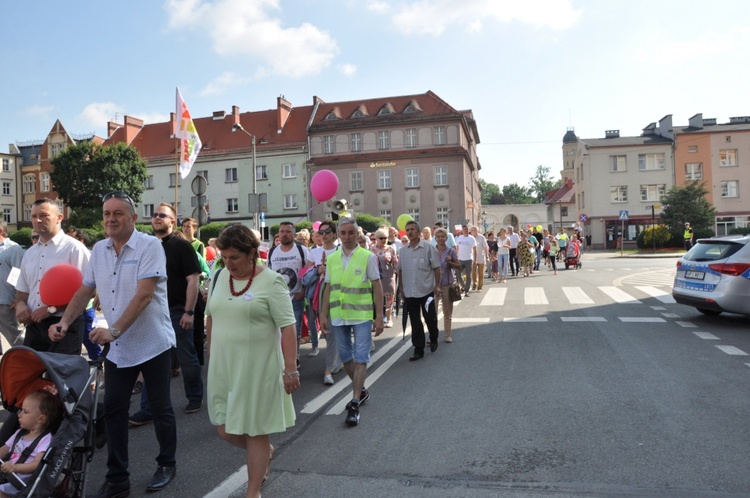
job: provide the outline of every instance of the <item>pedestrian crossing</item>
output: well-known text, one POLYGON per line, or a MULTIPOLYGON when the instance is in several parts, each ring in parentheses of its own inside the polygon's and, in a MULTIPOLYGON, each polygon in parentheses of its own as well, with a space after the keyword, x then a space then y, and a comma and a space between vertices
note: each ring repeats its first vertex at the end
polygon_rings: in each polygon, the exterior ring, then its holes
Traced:
POLYGON ((675 304, 675 301, 668 290, 646 285, 638 285, 632 287, 645 297, 635 297, 632 289, 614 286, 599 286, 584 290, 582 287, 525 287, 523 291, 511 289, 510 296, 507 287, 490 287, 483 296, 479 305, 483 307, 506 306, 506 301, 508 306, 538 306, 549 305, 551 301, 563 304, 578 305, 604 305, 609 304, 642 305, 644 299, 652 298, 664 304, 675 304), (522 295, 522 301, 518 298, 522 295))

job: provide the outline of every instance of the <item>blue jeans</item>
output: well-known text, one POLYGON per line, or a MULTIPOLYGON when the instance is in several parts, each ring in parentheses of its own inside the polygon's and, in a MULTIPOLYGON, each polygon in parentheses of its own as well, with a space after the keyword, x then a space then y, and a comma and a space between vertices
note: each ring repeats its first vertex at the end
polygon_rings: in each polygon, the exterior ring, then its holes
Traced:
POLYGON ((93 328, 93 324, 95 319, 96 310, 92 307, 85 310, 84 313, 85 329, 82 337, 82 341, 87 351, 90 360, 96 360, 101 353, 101 347, 97 344, 92 342, 89 337, 89 334, 93 328))
POLYGON ((291 299, 296 325, 296 330, 298 342, 301 338, 301 332, 302 326, 305 301, 304 299, 291 299))
POLYGON ((312 308, 312 303, 306 303, 306 309, 308 321, 308 330, 311 343, 314 348, 318 348, 319 342, 319 336, 316 318, 316 314, 312 308))
MULTIPOLYGON (((202 401, 203 397, 203 392, 202 369, 196 354, 193 342, 193 329, 185 330, 180 325, 180 320, 183 314, 181 310, 170 311, 172 325, 176 335, 176 350, 182 373, 184 383, 186 398, 190 400, 202 401)), ((147 392, 147 383, 144 377, 143 389, 141 396, 141 404, 140 413, 149 416, 151 415, 150 402, 150 397, 147 392)))
POLYGON ((350 325, 332 326, 336 341, 340 359, 344 363, 354 360, 355 363, 368 364, 370 361, 370 354, 372 342, 372 321, 368 321, 354 325, 350 325))
POLYGON ((154 413, 154 427, 160 450, 156 460, 158 465, 175 466, 175 459, 177 435, 175 415, 171 404, 170 385, 170 349, 141 364, 131 367, 119 368, 107 359, 104 364, 107 384, 104 393, 104 407, 108 454, 106 481, 116 483, 129 479, 128 442, 128 412, 132 390, 140 371, 150 387, 149 401, 154 413))
POLYGON ((507 278, 508 274, 509 254, 498 254, 498 269, 499 277, 504 279, 507 278))

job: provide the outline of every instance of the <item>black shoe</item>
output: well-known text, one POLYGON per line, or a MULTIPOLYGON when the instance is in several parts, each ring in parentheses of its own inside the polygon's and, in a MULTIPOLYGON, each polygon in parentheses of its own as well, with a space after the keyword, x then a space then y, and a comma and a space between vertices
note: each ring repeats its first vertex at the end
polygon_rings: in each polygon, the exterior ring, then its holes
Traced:
POLYGON ((368 401, 370 397, 369 390, 363 388, 361 392, 359 404, 359 406, 363 405, 366 401, 368 401))
POLYGON ((416 361, 422 359, 424 355, 424 353, 420 351, 415 351, 413 355, 409 358, 409 361, 416 361))
POLYGON ((354 426, 358 425, 360 418, 359 408, 359 404, 355 404, 354 402, 349 402, 346 407, 348 413, 345 420, 346 425, 350 426, 354 426))
POLYGON ((189 400, 189 401, 185 409, 184 408, 184 413, 189 414, 195 413, 201 410, 202 402, 201 400, 189 400))
POLYGON ((130 484, 129 479, 118 483, 113 483, 105 480, 105 482, 96 494, 87 495, 87 498, 124 498, 130 496, 130 484))
POLYGON ((176 473, 176 466, 159 466, 153 476, 146 490, 150 492, 159 491, 166 487, 174 477, 176 473))
POLYGON ((136 427, 148 424, 153 422, 153 417, 149 415, 145 415, 140 411, 129 417, 128 421, 130 426, 136 427))
POLYGON ((431 352, 435 352, 438 348, 438 342, 436 341, 434 342, 430 342, 430 348, 431 352))

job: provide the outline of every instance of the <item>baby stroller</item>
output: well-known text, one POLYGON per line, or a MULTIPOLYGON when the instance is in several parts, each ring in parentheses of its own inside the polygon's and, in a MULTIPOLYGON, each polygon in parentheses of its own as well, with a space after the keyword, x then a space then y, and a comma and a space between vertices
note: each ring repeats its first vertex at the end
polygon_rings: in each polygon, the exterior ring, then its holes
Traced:
POLYGON ((39 352, 23 346, 16 346, 5 352, 0 363, 0 393, 4 408, 13 411, 20 409, 24 399, 30 392, 55 386, 65 408, 63 420, 54 436, 39 466, 26 483, 8 476, 10 482, 17 482, 16 487, 20 486, 19 497, 44 497, 75 498, 84 496, 86 484, 86 470, 93 457, 95 449, 103 446, 103 421, 97 422, 97 410, 104 358, 108 349, 106 345, 101 356, 91 363, 82 357, 48 352, 39 352))
POLYGON ((581 268, 581 253, 580 242, 577 240, 570 240, 566 248, 565 259, 565 267, 566 271, 570 267, 577 268, 575 269, 581 268))

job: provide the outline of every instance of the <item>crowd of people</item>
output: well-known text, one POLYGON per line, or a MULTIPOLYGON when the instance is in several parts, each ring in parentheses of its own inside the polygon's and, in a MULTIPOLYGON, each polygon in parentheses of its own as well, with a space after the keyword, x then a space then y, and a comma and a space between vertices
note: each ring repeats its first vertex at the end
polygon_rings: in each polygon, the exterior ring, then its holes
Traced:
MULTIPOLYGON (((401 234, 395 227, 381 226, 369 233, 352 218, 321 222, 314 230, 296 230, 292 222, 282 222, 270 248, 261 243, 259 233, 242 225, 229 225, 206 246, 196 238, 197 221, 186 217, 179 230, 176 209, 165 202, 152 212, 153 235, 142 234, 135 227, 138 218, 133 200, 124 192, 113 192, 103 197, 102 210, 106 238, 89 249, 85 232, 74 228, 65 233, 61 229, 62 216, 56 202, 42 198, 32 205, 33 245, 25 251, 7 238, 6 225, 0 221, 0 330, 12 345, 19 341, 35 350, 80 355, 84 346, 90 359, 96 359, 105 343, 111 345, 104 363, 106 379, 104 410, 108 448, 106 477, 95 498, 124 497, 130 493, 127 428, 153 424, 158 445, 157 468, 146 490, 155 492, 169 485, 176 473, 176 419, 171 397, 170 378, 181 373, 185 388, 185 414, 199 413, 205 398, 209 417, 220 438, 246 450, 248 497, 258 497, 275 451, 269 435, 284 431, 296 422, 291 394, 300 387, 300 344, 310 343, 309 357, 316 357, 325 338, 325 360, 321 377, 324 385, 333 385, 340 370, 352 381, 352 397, 346 408, 345 425, 356 426, 360 421, 360 407, 371 398, 365 380, 375 337, 393 326, 398 309, 410 323, 414 350, 408 361, 423 360, 427 346, 434 353, 439 347, 438 305, 443 311, 444 342, 453 343, 452 320, 453 301, 483 290, 485 282, 505 283, 509 277, 529 276, 544 264, 556 272, 556 261, 570 245, 581 245, 580 233, 554 235, 545 230, 515 232, 513 226, 481 234, 476 226, 465 225, 456 236, 439 223, 427 228, 411 219, 401 234), (44 272, 61 262, 79 267, 84 281, 67 307, 46 306, 40 299, 39 284, 44 272), (130 396, 140 394, 139 410, 129 413, 130 396), (9 268, 20 268, 15 282, 1 273, 9 268), (102 311, 105 322, 95 323, 95 309, 102 311), (203 363, 208 363, 206 387, 202 375, 203 363), (208 250, 216 256, 206 260, 208 250)), ((12 446, 15 432, 27 422, 10 415, 0 430, 0 441, 12 446)))

